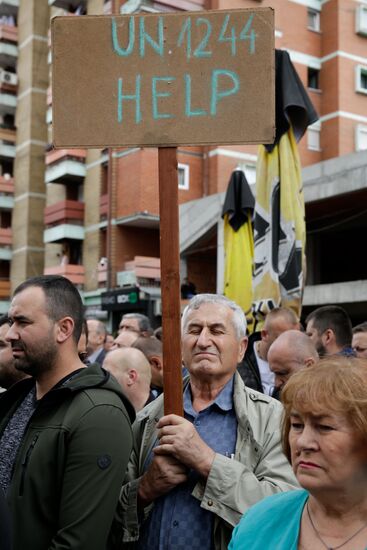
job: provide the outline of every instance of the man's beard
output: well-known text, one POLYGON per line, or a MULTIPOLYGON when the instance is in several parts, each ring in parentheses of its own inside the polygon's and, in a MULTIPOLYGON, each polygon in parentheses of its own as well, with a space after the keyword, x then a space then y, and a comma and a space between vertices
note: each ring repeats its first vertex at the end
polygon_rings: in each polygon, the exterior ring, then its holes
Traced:
POLYGON ((317 342, 316 346, 315 346, 320 358, 325 356, 327 355, 327 351, 325 346, 323 344, 321 340, 318 342, 317 342))
POLYGON ((16 342, 12 345, 13 349, 17 349, 22 350, 24 355, 19 357, 14 357, 14 366, 17 370, 25 373, 37 378, 38 375, 49 370, 51 370, 55 362, 57 353, 57 346, 52 342, 48 341, 47 344, 45 341, 40 344, 36 351, 34 350, 27 350, 22 342, 16 342))

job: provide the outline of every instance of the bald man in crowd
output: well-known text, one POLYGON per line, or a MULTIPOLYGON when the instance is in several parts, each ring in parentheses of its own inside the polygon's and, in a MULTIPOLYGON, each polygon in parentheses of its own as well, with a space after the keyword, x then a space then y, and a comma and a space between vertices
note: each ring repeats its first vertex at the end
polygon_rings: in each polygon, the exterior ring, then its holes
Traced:
POLYGON ((150 366, 148 361, 142 352, 136 349, 129 347, 123 347, 112 351, 107 354, 103 364, 103 368, 111 373, 116 379, 120 385, 124 393, 134 407, 137 412, 143 408, 149 402, 155 398, 150 394, 151 371, 150 366))
POLYGON ((110 351, 120 348, 131 347, 138 338, 138 334, 137 333, 132 331, 125 330, 120 332, 114 340, 112 348, 112 350, 110 351))
POLYGON ((243 360, 238 367, 238 371, 247 387, 251 388, 268 395, 273 395, 274 390, 275 378, 273 372, 270 370, 268 360, 268 351, 270 347, 279 335, 288 330, 300 330, 299 320, 293 310, 283 307, 272 309, 267 315, 262 330, 250 335, 247 349, 243 360))
POLYGON ((275 387, 277 391, 281 390, 284 385, 291 376, 299 370, 310 366, 316 363, 319 358, 315 346, 309 337, 305 334, 297 330, 288 330, 280 335, 271 345, 268 352, 268 358, 269 366, 275 377, 275 387))

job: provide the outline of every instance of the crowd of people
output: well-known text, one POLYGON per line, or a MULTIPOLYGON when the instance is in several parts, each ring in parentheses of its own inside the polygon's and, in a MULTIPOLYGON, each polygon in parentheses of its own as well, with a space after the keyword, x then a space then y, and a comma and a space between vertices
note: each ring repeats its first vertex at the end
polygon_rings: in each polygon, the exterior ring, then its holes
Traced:
POLYGON ((162 328, 154 331, 147 316, 137 312, 123 315, 116 335, 109 334, 104 323, 97 319, 85 319, 81 297, 72 283, 60 276, 42 276, 29 279, 15 289, 8 314, 0 319, 0 431, 0 549, 116 550, 132 548, 154 550, 319 549, 365 550, 367 540, 367 322, 354 327, 343 307, 323 306, 309 313, 304 328, 293 311, 279 306, 268 313, 260 332, 247 336, 246 319, 240 307, 221 295, 193 294, 182 314, 182 368, 184 416, 164 413, 162 328))

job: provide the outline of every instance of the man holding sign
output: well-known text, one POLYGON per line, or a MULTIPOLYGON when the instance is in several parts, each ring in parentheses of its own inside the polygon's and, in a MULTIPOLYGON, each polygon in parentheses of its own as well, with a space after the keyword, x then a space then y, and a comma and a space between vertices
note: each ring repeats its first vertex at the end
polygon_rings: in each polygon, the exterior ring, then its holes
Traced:
POLYGON ((122 543, 137 541, 136 547, 154 549, 226 549, 233 527, 248 508, 267 495, 291 489, 297 484, 281 448, 279 430, 281 405, 271 398, 245 387, 236 371, 237 364, 242 358, 247 345, 245 317, 242 310, 233 302, 222 296, 203 294, 194 297, 184 311, 182 321, 183 362, 191 375, 184 388, 184 418, 176 415, 163 415, 163 395, 156 400, 139 414, 134 426, 135 444, 120 497, 119 507, 113 531, 115 547, 120 548, 122 543))

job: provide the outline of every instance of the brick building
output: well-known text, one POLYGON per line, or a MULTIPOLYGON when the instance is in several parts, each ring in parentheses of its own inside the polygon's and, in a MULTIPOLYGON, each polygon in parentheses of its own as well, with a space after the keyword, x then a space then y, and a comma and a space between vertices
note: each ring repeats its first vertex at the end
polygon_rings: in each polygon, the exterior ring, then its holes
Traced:
MULTIPOLYGON (((308 240, 308 264, 304 311, 325 303, 338 303, 346 307, 356 321, 365 320, 367 300, 367 262, 361 253, 367 218, 364 206, 367 196, 367 3, 361 0, 141 0, 132 1, 74 0, 1 0, 0 9, 0 311, 6 311, 11 289, 26 277, 41 273, 60 273, 70 278, 81 291, 89 314, 108 319, 111 328, 115 328, 122 311, 139 309, 146 311, 159 322, 160 302, 158 174, 157 150, 145 148, 102 150, 53 150, 52 145, 52 112, 50 18, 56 15, 105 14, 118 13, 222 9, 270 6, 275 9, 275 43, 277 48, 287 49, 321 119, 307 131, 299 145, 304 174, 308 240)), ((255 183, 257 146, 218 146, 208 147, 178 147, 180 219, 181 273, 195 283, 198 291, 221 292, 223 265, 222 226, 220 214, 225 190, 232 170, 239 166, 244 170, 250 183, 255 183)))

